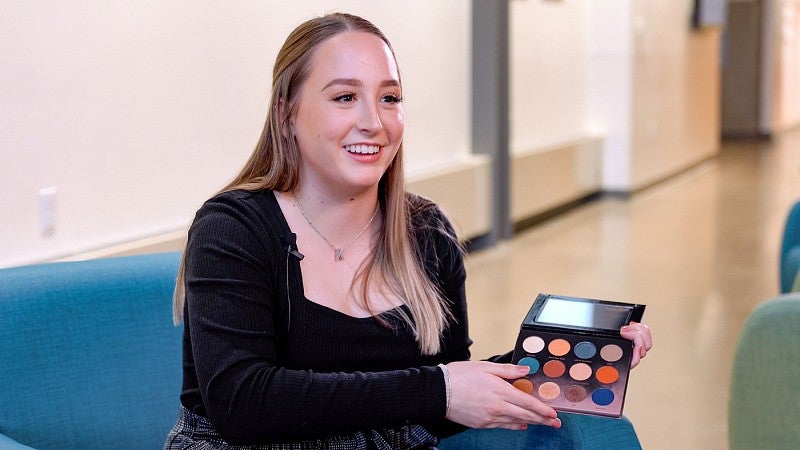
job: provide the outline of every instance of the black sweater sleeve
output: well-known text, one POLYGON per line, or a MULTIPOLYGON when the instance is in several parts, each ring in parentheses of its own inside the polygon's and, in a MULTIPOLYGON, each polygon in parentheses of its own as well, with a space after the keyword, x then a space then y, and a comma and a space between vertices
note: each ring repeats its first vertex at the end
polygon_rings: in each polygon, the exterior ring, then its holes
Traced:
MULTIPOLYGON (((282 440, 321 437, 341 432, 395 426, 407 423, 440 422, 445 413, 445 390, 442 371, 434 365, 385 372, 318 373, 308 370, 290 370, 280 366, 279 359, 282 320, 279 309, 287 294, 281 279, 286 276, 286 251, 281 249, 281 240, 288 229, 276 217, 264 217, 264 209, 236 199, 236 194, 227 193, 206 203, 198 213, 190 230, 186 253, 186 324, 191 342, 191 356, 206 414, 220 434, 232 444, 249 444, 282 440)), ((464 331, 449 331, 446 359, 463 359, 469 343, 464 331)), ((457 302, 463 302, 463 281, 456 278, 446 282, 447 294, 457 302)), ((459 303, 456 315, 466 317, 464 305, 459 303)))

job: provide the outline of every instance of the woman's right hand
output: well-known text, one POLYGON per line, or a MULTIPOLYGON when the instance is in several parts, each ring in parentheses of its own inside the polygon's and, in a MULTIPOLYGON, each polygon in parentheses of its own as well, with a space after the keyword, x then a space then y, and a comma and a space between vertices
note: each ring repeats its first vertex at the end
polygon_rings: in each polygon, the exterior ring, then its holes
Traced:
POLYGON ((509 364, 500 364, 483 361, 460 361, 447 364, 451 386, 451 395, 449 407, 446 417, 450 420, 472 428, 505 428, 515 430, 525 430, 528 424, 539 424, 560 428, 561 422, 554 409, 536 398, 513 387, 507 380, 520 378, 528 373, 528 367, 509 364))

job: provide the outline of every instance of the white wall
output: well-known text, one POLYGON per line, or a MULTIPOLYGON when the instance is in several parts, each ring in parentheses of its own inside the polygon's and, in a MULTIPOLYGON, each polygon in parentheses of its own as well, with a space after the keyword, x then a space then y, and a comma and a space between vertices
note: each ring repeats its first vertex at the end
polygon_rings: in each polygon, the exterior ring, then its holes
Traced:
POLYGON ((602 186, 603 190, 629 192, 661 180, 716 153, 718 149, 719 119, 719 29, 695 30, 691 28, 692 0, 562 0, 511 2, 511 61, 510 86, 511 154, 549 149, 555 144, 596 136, 603 137, 602 186))
POLYGON ((526 1, 509 3, 509 46, 509 77, 510 213, 512 222, 519 223, 555 208, 599 191, 601 187, 602 146, 603 136, 592 129, 590 120, 592 104, 588 30, 589 4, 584 0, 563 0, 556 2, 526 1))
POLYGON ((366 16, 384 30, 395 47, 404 81, 407 117, 406 148, 410 175, 470 159, 469 101, 470 2, 412 0, 390 7, 370 1, 193 1, 139 2, 104 0, 71 2, 33 1, 0 3, 0 212, 0 267, 50 259, 185 227, 200 203, 230 179, 246 159, 256 141, 265 115, 272 63, 284 36, 304 19, 338 9, 366 16), (37 223, 37 199, 40 188, 57 187, 57 222, 55 234, 41 237, 37 223))
POLYGON ((720 120, 720 28, 692 29, 691 22, 693 0, 635 0, 632 7, 633 33, 631 136, 630 188, 634 190, 659 181, 716 154, 719 150, 720 120))
POLYGON ((631 129, 633 42, 631 0, 602 1, 588 1, 587 23, 589 70, 589 128, 605 136, 602 170, 603 186, 606 191, 626 191, 630 189, 631 179, 631 129))
POLYGON ((533 148, 546 147, 558 142, 574 140, 583 137, 588 131, 588 110, 589 68, 587 56, 586 18, 588 6, 584 0, 564 0, 560 1, 512 1, 509 6, 510 49, 509 53, 510 77, 509 93, 510 145, 512 154, 529 151, 533 148))

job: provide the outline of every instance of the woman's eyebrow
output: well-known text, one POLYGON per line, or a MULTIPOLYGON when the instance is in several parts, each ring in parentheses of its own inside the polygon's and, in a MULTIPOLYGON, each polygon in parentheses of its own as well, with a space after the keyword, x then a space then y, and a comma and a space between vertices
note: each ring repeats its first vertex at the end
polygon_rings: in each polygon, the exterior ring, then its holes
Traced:
MULTIPOLYGON (((332 80, 321 89, 324 90, 332 86, 337 85, 342 85, 356 87, 362 87, 363 83, 361 80, 352 78, 338 78, 332 80)), ((380 83, 380 87, 389 87, 400 86, 399 81, 394 79, 388 79, 390 80, 385 80, 380 83)))

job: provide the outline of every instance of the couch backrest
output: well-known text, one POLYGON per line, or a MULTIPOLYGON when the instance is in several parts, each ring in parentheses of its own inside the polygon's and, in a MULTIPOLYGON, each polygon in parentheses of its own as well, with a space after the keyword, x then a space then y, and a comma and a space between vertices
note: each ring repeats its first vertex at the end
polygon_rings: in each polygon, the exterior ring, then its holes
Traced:
POLYGON ((36 265, 0 270, 0 432, 26 445, 41 449, 161 448, 166 434, 177 417, 181 379, 181 328, 173 325, 171 318, 171 299, 180 258, 179 252, 36 265))

